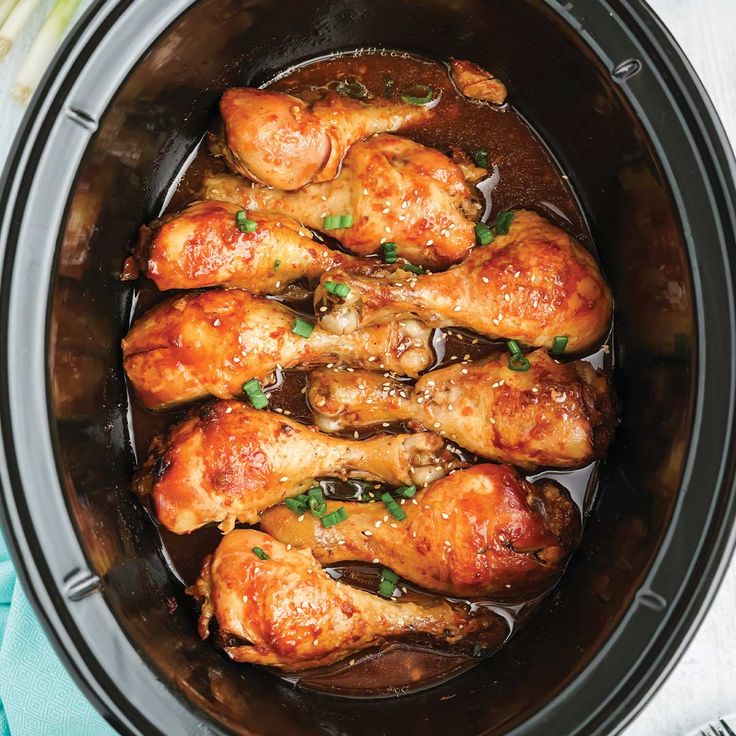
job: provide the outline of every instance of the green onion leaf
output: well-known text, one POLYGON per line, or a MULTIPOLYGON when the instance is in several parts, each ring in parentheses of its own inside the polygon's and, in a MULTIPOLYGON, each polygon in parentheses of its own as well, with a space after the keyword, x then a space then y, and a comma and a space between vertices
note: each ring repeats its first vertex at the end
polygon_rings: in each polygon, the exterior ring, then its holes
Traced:
POLYGON ((302 494, 293 498, 287 498, 284 502, 287 508, 299 516, 307 512, 308 506, 308 498, 302 494))
POLYGON ((477 166, 488 169, 489 165, 488 152, 484 149, 478 149, 474 155, 474 160, 477 166))
POLYGON ((395 84, 393 79, 389 77, 384 77, 384 97, 389 98, 393 95, 394 85, 395 84))
POLYGON ((417 490, 416 485, 410 486, 403 486, 396 489, 396 493, 401 496, 408 499, 413 497, 417 490))
POLYGON ((259 409, 265 408, 268 404, 268 398, 263 391, 260 384, 257 379, 252 379, 243 384, 243 390, 251 402, 254 408, 259 409))
POLYGON ((350 288, 346 284, 339 282, 327 281, 323 284, 324 290, 333 295, 343 299, 347 297, 350 292, 350 288))
POLYGON ((309 338, 314 330, 314 324, 307 320, 297 316, 294 326, 292 330, 293 333, 305 338, 309 338))
POLYGON ((550 353, 553 355, 558 356, 563 354, 567 346, 568 342, 568 336, 556 336, 553 341, 553 344, 550 353))
POLYGON ((421 275, 425 273, 425 269, 420 266, 415 265, 408 263, 400 265, 402 270, 421 275))
POLYGON ((393 596, 394 591, 398 584, 399 580, 399 576, 391 570, 387 568, 382 568, 380 573, 379 594, 384 597, 389 598, 393 596))
POLYGON ((276 270, 277 271, 281 264, 281 260, 278 259, 274 261, 273 269, 275 273, 276 270))
POLYGON ((499 212, 496 218, 495 229, 497 235, 504 235, 508 234, 514 218, 514 211, 504 211, 499 212))
POLYGON ((328 215, 323 218, 323 230, 332 230, 351 227, 353 224, 353 215, 349 214, 344 214, 340 215, 328 215))
POLYGON ((368 91, 365 85, 355 79, 345 79, 340 81, 335 85, 335 89, 339 94, 356 99, 365 99, 368 95, 368 91))
POLYGON ((321 522, 324 528, 328 528, 341 522, 348 518, 348 513, 344 507, 340 507, 332 512, 321 517, 321 522))
POLYGON ((432 101, 433 97, 433 91, 431 87, 425 84, 416 84, 408 88, 401 96, 402 101, 408 104, 415 105, 424 105, 432 101))
POLYGON ((515 353, 510 356, 508 364, 508 369, 519 372, 526 372, 531 368, 530 363, 524 355, 520 353, 515 353))
POLYGON ((522 352, 518 342, 512 339, 507 341, 507 345, 509 352, 513 355, 521 354, 522 352))
POLYGON ((473 648, 472 655, 474 657, 478 658, 482 656, 485 652, 484 648, 479 644, 475 644, 473 648))
POLYGON ((262 548, 258 547, 254 547, 253 546, 252 551, 258 558, 262 560, 266 560, 270 559, 268 555, 266 554, 262 548))
POLYGON ((236 225, 242 233, 247 233, 257 231, 257 222, 248 218, 245 210, 238 210, 235 215, 235 219, 236 225))
POLYGON ((307 492, 308 505, 312 515, 318 518, 325 514, 327 508, 322 489, 318 486, 310 488, 307 492))
POLYGON ((494 235, 487 223, 479 222, 475 224, 475 234, 476 240, 479 245, 486 245, 490 243, 494 240, 494 235))
POLYGON ((382 246, 383 255, 383 259, 385 263, 395 263, 397 260, 397 244, 394 242, 385 242, 382 246))
POLYGON ((386 492, 381 495, 381 500, 382 500, 393 517, 399 521, 403 521, 406 517, 406 514, 402 508, 390 494, 386 492))

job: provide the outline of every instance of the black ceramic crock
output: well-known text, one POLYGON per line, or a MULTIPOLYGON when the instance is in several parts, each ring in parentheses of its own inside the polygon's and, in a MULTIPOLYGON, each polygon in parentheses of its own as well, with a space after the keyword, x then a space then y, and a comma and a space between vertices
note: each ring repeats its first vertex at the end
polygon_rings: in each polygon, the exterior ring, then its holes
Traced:
POLYGON ((0 412, 4 530, 25 587, 66 665, 99 709, 122 734, 407 734, 612 734, 626 723, 667 674, 706 610, 734 544, 734 263, 736 259, 733 166, 726 140, 706 95, 677 47, 645 4, 629 0, 316 0, 98 0, 77 25, 32 104, 11 154, 1 191, 0 412), (351 700, 303 692, 258 669, 235 665, 195 636, 191 607, 162 557, 154 527, 128 491, 132 457, 119 343, 129 319, 133 290, 116 278, 139 224, 157 215, 167 191, 211 119, 221 90, 231 84, 258 84, 289 65, 329 52, 364 47, 399 49, 437 58, 469 58, 492 69, 509 84, 511 99, 542 135, 575 184, 616 298, 616 379, 623 406, 623 423, 601 475, 601 493, 568 574, 537 615, 499 654, 460 678, 419 694, 379 701, 351 700))

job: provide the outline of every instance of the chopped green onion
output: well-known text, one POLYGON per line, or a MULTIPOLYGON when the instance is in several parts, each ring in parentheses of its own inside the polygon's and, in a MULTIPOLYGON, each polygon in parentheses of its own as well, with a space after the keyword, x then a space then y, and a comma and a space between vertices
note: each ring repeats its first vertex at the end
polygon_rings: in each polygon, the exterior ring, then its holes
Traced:
POLYGON ((385 242, 382 246, 383 254, 383 258, 384 262, 389 263, 395 263, 397 260, 397 244, 394 242, 385 242))
POLYGON ((399 521, 403 521, 406 517, 406 513, 391 495, 387 492, 381 495, 381 500, 383 501, 391 515, 399 521))
POLYGON ((394 591, 398 584, 399 580, 399 576, 391 570, 387 568, 381 568, 381 574, 378 593, 383 597, 390 598, 393 596, 394 591))
POLYGON ((312 515, 318 518, 325 514, 327 507, 321 488, 319 486, 311 488, 307 491, 308 503, 309 508, 312 515))
POLYGON ((259 409, 265 408, 268 404, 268 398, 263 391, 261 386, 257 379, 251 379, 243 385, 243 390, 244 392, 250 400, 254 408, 259 409))
POLYGON ((401 269, 406 271, 420 275, 425 273, 425 269, 420 266, 415 265, 408 263, 402 264, 401 269))
POLYGON ((0 29, 6 19, 10 14, 14 8, 17 3, 17 0, 0 0, 0 29))
POLYGON ((407 89, 401 96, 402 101, 408 104, 417 105, 424 105, 432 101, 433 95, 433 91, 431 87, 425 84, 416 84, 407 89))
POLYGON ((340 507, 333 512, 332 512, 321 517, 321 522, 324 528, 328 528, 341 522, 348 518, 348 513, 344 507, 340 507))
POLYGON ((323 218, 323 230, 332 230, 352 227, 354 219, 352 214, 343 214, 341 215, 328 215, 323 218))
POLYGON ((553 341, 553 344, 550 353, 553 355, 558 356, 563 354, 567 346, 568 342, 568 336, 556 336, 553 341))
POLYGON ((314 330, 314 324, 307 320, 297 316, 294 326, 292 330, 293 333, 305 338, 309 338, 314 330))
POLYGON ((307 490, 307 494, 306 494, 308 498, 316 498, 323 499, 324 495, 321 487, 319 486, 313 486, 307 490))
POLYGON ((496 218, 495 229, 496 234, 501 235, 507 235, 514 219, 514 211, 504 211, 499 212, 496 218))
POLYGON ((300 494, 293 498, 287 498, 284 502, 288 509, 298 515, 304 514, 308 509, 308 498, 305 494, 300 494))
POLYGON ((25 28, 40 2, 40 0, 19 0, 18 4, 14 4, 9 8, 6 7, 4 2, 3 12, 7 14, 7 18, 0 29, 0 58, 4 57, 10 50, 20 34, 25 28))
POLYGON ((281 264, 281 260, 278 259, 274 261, 273 269, 275 273, 276 270, 277 271, 281 264))
POLYGON ((515 353, 510 356, 508 364, 508 369, 519 372, 527 372, 530 368, 530 363, 524 355, 520 353, 515 353))
POLYGON ((486 245, 490 243, 494 240, 494 235, 487 223, 479 222, 475 224, 475 234, 476 240, 479 245, 486 245))
POLYGON ((333 295, 343 299, 347 297, 350 292, 350 288, 346 284, 339 282, 327 281, 323 284, 324 290, 333 295))
POLYGON ((335 85, 335 89, 339 94, 356 99, 365 99, 368 95, 368 91, 365 85, 355 79, 345 79, 340 81, 335 85))
POLYGON ((417 490, 415 484, 410 486, 403 486, 396 489, 396 493, 401 496, 405 498, 412 498, 415 494, 417 490))
POLYGON ((258 558, 262 560, 267 560, 271 558, 266 554, 262 548, 258 547, 254 547, 253 546, 252 551, 258 558))
POLYGON ((488 154, 487 150, 483 149, 478 149, 474 155, 474 160, 477 166, 484 168, 489 168, 489 163, 488 154))
POLYGON ((485 652, 484 648, 479 644, 475 644, 473 648, 472 655, 472 656, 477 658, 482 656, 485 652))
POLYGON ((257 227, 256 221, 248 219, 246 211, 242 209, 236 212, 235 217, 236 225, 242 233, 247 233, 256 231, 257 227))
POLYGON ((393 95, 394 85, 394 80, 389 77, 384 77, 384 97, 389 98, 393 95))
POLYGON ((509 352, 513 355, 522 354, 522 352, 518 342, 512 339, 507 341, 507 345, 509 352))

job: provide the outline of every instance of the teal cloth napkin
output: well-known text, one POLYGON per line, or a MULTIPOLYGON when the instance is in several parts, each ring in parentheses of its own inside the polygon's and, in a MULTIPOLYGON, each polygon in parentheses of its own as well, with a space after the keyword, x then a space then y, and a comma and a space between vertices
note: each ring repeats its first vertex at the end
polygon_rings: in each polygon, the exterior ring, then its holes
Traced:
POLYGON ((105 722, 73 682, 50 645, 17 579, 4 542, 0 535, 0 736, 114 736, 116 732, 105 722))

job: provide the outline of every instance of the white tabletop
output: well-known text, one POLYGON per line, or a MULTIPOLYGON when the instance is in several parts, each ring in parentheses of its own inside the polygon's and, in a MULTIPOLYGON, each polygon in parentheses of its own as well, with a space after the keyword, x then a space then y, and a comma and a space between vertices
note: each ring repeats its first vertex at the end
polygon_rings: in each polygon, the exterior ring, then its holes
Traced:
MULTIPOLYGON (((671 675, 657 694, 625 732, 623 736, 681 736, 718 716, 736 712, 736 668, 733 661, 736 648, 736 562, 734 562, 711 609, 698 633, 671 675)), ((732 145, 736 146, 736 0, 649 0, 686 52, 709 92, 729 135, 732 145)), ((28 48, 28 40, 24 36, 8 58, 0 66, 0 163, 4 162, 14 132, 21 119, 22 111, 7 93, 15 76, 20 59, 28 48)), ((43 6, 49 7, 54 0, 44 0, 43 6)), ((82 0, 82 7, 90 1, 82 0)))

